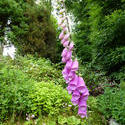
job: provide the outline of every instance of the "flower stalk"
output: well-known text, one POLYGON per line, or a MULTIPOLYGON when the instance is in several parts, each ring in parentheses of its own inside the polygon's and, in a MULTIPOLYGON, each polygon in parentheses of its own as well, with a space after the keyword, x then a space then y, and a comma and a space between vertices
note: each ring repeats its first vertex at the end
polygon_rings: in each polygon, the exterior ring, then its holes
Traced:
POLYGON ((67 85, 67 89, 70 95, 71 94, 72 94, 72 98, 71 100, 73 105, 77 105, 78 107, 78 115, 82 117, 80 118, 83 118, 87 116, 87 101, 89 94, 89 92, 82 77, 77 73, 79 69, 79 63, 76 57, 76 53, 73 57, 74 43, 70 41, 72 40, 71 35, 69 24, 66 12, 64 0, 59 0, 57 1, 58 5, 57 10, 59 11, 58 13, 61 21, 59 22, 59 26, 62 30, 61 35, 60 33, 59 38, 61 41, 62 46, 63 44, 64 49, 61 55, 62 57, 62 62, 66 64, 65 65, 63 72, 62 70, 62 74, 65 80, 67 85))

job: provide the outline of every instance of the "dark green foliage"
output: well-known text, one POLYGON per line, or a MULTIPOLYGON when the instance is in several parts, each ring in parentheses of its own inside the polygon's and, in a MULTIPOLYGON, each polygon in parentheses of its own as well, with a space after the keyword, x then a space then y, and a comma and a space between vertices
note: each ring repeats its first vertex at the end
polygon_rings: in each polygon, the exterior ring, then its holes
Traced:
POLYGON ((31 91, 30 92, 29 97, 31 101, 32 99, 32 109, 31 109, 33 113, 33 114, 38 115, 39 115, 40 112, 43 115, 47 115, 56 116, 54 115, 58 116, 60 112, 61 113, 65 113, 67 110, 68 105, 70 104, 70 100, 71 98, 67 91, 65 90, 60 86, 55 86, 52 82, 46 83, 47 82, 43 82, 35 84, 34 89, 31 91))
POLYGON ((95 69, 96 71, 96 67, 97 67, 104 72, 105 72, 106 75, 111 76, 111 78, 117 80, 124 79, 124 70, 123 72, 125 65, 125 29, 125 1, 123 0, 118 1, 116 0, 101 1, 95 0, 81 0, 83 1, 77 0, 71 0, 73 1, 66 0, 66 4, 68 11, 74 15, 75 22, 76 24, 74 30, 74 40, 76 44, 76 52, 78 56, 81 60, 83 64, 87 63, 91 63, 95 69))
POLYGON ((59 75, 60 72, 56 73, 57 71, 51 64, 50 62, 44 59, 40 59, 36 60, 37 59, 30 56, 26 58, 21 57, 14 61, 12 60, 6 59, 6 58, 1 60, 3 61, 0 63, 0 112, 0 121, 3 120, 7 120, 13 114, 17 116, 21 116, 25 118, 26 113, 31 114, 35 114, 35 116, 41 115, 58 115, 59 113, 63 113, 68 110, 67 109, 70 102, 70 96, 67 91, 63 89, 64 88, 60 85, 61 83, 61 79, 59 75), (40 81, 42 82, 37 82, 40 81), (57 84, 59 85, 54 85, 57 84))
POLYGON ((61 70, 57 69, 55 65, 50 62, 50 60, 47 60, 43 58, 37 58, 30 55, 28 55, 24 57, 18 56, 15 60, 11 61, 12 60, 5 61, 6 65, 10 66, 11 68, 11 66, 18 70, 21 70, 22 72, 27 74, 28 76, 29 77, 34 80, 38 82, 44 81, 46 82, 53 81, 53 83, 60 85, 64 87, 65 87, 65 82, 62 76, 61 70))
MULTIPOLYGON (((92 67, 94 66, 90 63, 91 64, 84 65, 84 66, 83 68, 82 66, 80 70, 83 77, 85 81, 85 82, 87 85, 89 89, 90 94, 94 96, 96 96, 103 93, 104 86, 110 86, 110 84, 108 79, 105 75, 105 72, 100 71, 99 67, 98 66, 96 67, 92 67)), ((112 83, 115 84, 117 83, 112 83)))
POLYGON ((39 4, 39 5, 35 3, 35 0, 29 1, 30 0, 25 1, 21 0, 22 1, 12 0, 6 0, 4 1, 0 1, 0 14, 2 18, 1 17, 0 24, 1 29, 0 36, 1 42, 4 44, 6 44, 6 42, 3 38, 5 33, 7 34, 8 38, 15 46, 20 54, 23 55, 29 54, 36 55, 40 57, 50 58, 54 63, 56 60, 56 32, 55 25, 51 13, 51 6, 49 3, 49 2, 42 0, 42 4, 39 4), (8 20, 12 21, 9 23, 11 24, 7 24, 8 20), (8 32, 6 31, 9 27, 10 31, 8 32))
POLYGON ((28 97, 29 91, 31 91, 33 83, 34 85, 35 83, 35 82, 31 80, 29 80, 29 78, 19 70, 16 69, 16 70, 11 67, 12 68, 6 67, 5 67, 0 70, 0 102, 0 121, 3 120, 7 120, 12 114, 16 114, 21 116, 23 115, 24 117, 26 113, 31 111, 31 102, 28 97))
POLYGON ((66 0, 67 11, 74 15, 74 19, 75 25, 73 37, 75 42, 77 51, 76 52, 81 61, 81 64, 84 64, 80 69, 83 77, 85 81, 89 88, 91 94, 95 96, 102 94, 98 100, 98 108, 102 113, 106 119, 110 119, 111 117, 117 121, 118 123, 125 124, 125 97, 125 93, 123 89, 125 87, 117 88, 120 81, 125 80, 125 0, 71 0, 66 0))
MULTIPOLYGON (((30 115, 36 114, 35 115, 35 122, 39 125, 42 123, 45 123, 49 125, 57 123, 63 125, 63 123, 65 123, 69 125, 76 125, 80 123, 80 124, 87 125, 90 123, 93 125, 103 125, 105 123, 102 116, 98 111, 96 98, 92 97, 89 97, 88 104, 88 119, 86 119, 82 120, 77 114, 78 109, 76 106, 72 106, 71 101, 71 97, 68 93, 67 90, 62 87, 65 83, 63 81, 62 77, 60 76, 61 72, 60 69, 58 72, 56 68, 54 68, 54 67, 49 60, 47 60, 40 58, 35 58, 31 56, 23 57, 18 57, 14 60, 12 60, 8 58, 2 58, 2 60, 0 63, 0 117, 0 122, 3 121, 7 120, 9 122, 4 125, 9 124, 9 123, 11 116, 13 122, 10 124, 14 124, 14 119, 23 124, 26 118, 26 113, 30 115), (19 119, 20 118, 24 121, 20 121, 19 119)), ((30 124, 34 122, 32 121, 27 121, 26 124, 30 124)))
MULTIPOLYGON (((111 117, 116 120, 116 121, 122 125, 124 125, 125 123, 125 90, 124 92, 125 88, 124 90, 123 87, 122 88, 118 89, 120 88, 106 88, 104 94, 98 97, 98 107, 99 111, 103 113, 103 115, 107 118, 111 118, 111 117)), ((124 84, 125 86, 125 81, 124 84)))

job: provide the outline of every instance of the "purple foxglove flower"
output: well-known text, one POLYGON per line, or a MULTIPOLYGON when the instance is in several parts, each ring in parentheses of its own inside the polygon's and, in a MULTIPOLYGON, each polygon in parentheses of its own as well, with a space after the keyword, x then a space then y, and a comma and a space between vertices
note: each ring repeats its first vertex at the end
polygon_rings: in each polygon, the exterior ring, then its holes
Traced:
POLYGON ((80 96, 80 93, 76 90, 74 91, 73 92, 72 96, 73 100, 79 100, 80 96))
POLYGON ((79 104, 78 102, 79 107, 84 107, 82 106, 86 107, 87 105, 86 101, 88 100, 85 100, 83 96, 81 96, 79 100, 79 104))
POLYGON ((83 99, 81 100, 87 101, 88 99, 88 95, 82 97, 83 99))
POLYGON ((62 38, 61 43, 64 44, 66 40, 64 38, 63 40, 62 38))
POLYGON ((70 70, 65 67, 63 71, 62 70, 63 77, 65 77, 69 78, 68 75, 70 71, 70 70))
POLYGON ((72 98, 71 101, 73 105, 78 105, 79 100, 74 100, 76 99, 72 98))
POLYGON ((76 73, 74 71, 70 71, 68 75, 70 81, 75 77, 76 73))
POLYGON ((73 91, 77 89, 75 88, 77 88, 75 84, 70 84, 71 80, 69 83, 70 89, 73 91))
POLYGON ((63 30, 63 32, 67 32, 67 28, 66 26, 63 30))
POLYGON ((67 47, 69 45, 69 41, 65 41, 63 44, 64 47, 67 47))
POLYGON ((72 71, 77 71, 78 69, 78 62, 79 61, 75 60, 72 65, 72 71))
POLYGON ((79 92, 84 93, 88 90, 82 77, 79 77, 78 84, 77 83, 77 88, 79 92))
POLYGON ((83 118, 87 116, 87 107, 79 107, 78 110, 78 115, 79 115, 83 118))
POLYGON ((61 56, 64 57, 65 57, 68 52, 68 50, 69 49, 65 48, 62 53, 61 56))
POLYGON ((74 47, 74 43, 72 41, 69 46, 69 50, 73 50, 74 47))
POLYGON ((87 86, 83 94, 81 95, 88 96, 89 96, 89 92, 87 88, 87 86))
POLYGON ((62 59, 63 64, 64 63, 68 62, 67 61, 64 56, 62 59))
POLYGON ((63 76, 67 76, 69 74, 70 70, 65 67, 62 72, 63 76))
POLYGON ((65 67, 68 69, 71 69, 72 64, 72 60, 71 58, 69 61, 68 60, 65 67))
POLYGON ((84 81, 82 77, 79 76, 78 82, 78 86, 76 87, 81 87, 81 86, 85 88, 86 86, 84 81))
MULTIPOLYGON (((61 57, 62 55, 62 62, 66 63, 64 70, 62 72, 63 76, 65 80, 68 85, 67 89, 70 95, 72 92, 72 98, 71 100, 74 105, 78 105, 78 113, 82 118, 87 116, 87 104, 86 102, 88 98, 89 92, 82 77, 78 77, 76 74, 76 72, 78 69, 79 65, 77 60, 73 61, 72 60, 72 51, 74 47, 74 45, 72 41, 71 43, 67 40, 69 40, 70 34, 68 32, 68 28, 65 26, 67 26, 66 22, 65 18, 66 19, 64 12, 65 12, 65 9, 62 8, 59 12, 59 17, 61 17, 61 20, 59 24, 62 30, 61 34, 59 35, 59 39, 61 39, 61 41, 62 45, 66 48, 63 51, 61 57)), ((60 0, 60 3, 64 2, 64 0, 60 0)))
POLYGON ((64 76, 64 80, 65 79, 67 84, 70 82, 68 76, 64 76))
POLYGON ((66 61, 70 60, 72 55, 72 51, 68 51, 65 57, 66 61))
POLYGON ((61 27, 64 29, 66 26, 64 23, 60 25, 62 26, 61 27))
POLYGON ((72 91, 73 89, 73 91, 76 90, 78 81, 78 77, 79 76, 75 75, 74 79, 70 81, 69 85, 72 91))
POLYGON ((77 87, 78 91, 84 95, 87 96, 85 95, 89 95, 89 94, 88 90, 86 86, 85 87, 83 86, 79 86, 81 87, 77 87))
POLYGON ((69 85, 67 88, 68 93, 71 94, 72 92, 71 88, 70 87, 69 85))
POLYGON ((64 37, 65 40, 68 40, 70 36, 70 34, 66 34, 64 37))
POLYGON ((63 30, 59 36, 59 39, 63 39, 65 34, 64 34, 63 30))

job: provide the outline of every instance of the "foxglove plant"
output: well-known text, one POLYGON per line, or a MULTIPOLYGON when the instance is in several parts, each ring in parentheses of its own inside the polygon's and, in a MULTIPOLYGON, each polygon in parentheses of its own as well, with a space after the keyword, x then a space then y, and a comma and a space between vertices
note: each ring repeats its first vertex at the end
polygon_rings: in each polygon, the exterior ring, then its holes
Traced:
POLYGON ((62 57, 62 62, 66 64, 62 72, 62 74, 67 84, 68 84, 67 89, 70 95, 71 94, 72 94, 72 98, 71 100, 73 104, 74 105, 78 105, 78 115, 80 115, 82 119, 83 118, 87 116, 87 101, 89 94, 89 92, 82 77, 80 77, 77 73, 79 66, 78 60, 75 58, 73 61, 72 56, 74 47, 74 43, 69 41, 71 40, 71 38, 69 29, 68 22, 66 15, 64 3, 64 0, 58 0, 57 3, 58 3, 59 15, 61 22, 60 20, 59 25, 62 30, 61 35, 60 33, 59 38, 61 41, 62 46, 63 44, 64 49, 61 55, 62 57), (67 24, 66 22, 67 20, 67 24))

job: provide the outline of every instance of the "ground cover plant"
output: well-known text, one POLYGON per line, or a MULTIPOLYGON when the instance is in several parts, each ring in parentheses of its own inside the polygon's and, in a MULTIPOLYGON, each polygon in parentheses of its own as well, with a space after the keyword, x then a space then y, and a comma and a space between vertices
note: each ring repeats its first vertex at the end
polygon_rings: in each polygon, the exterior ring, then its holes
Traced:
MULTIPOLYGON (((61 124, 59 125, 68 124, 68 125, 75 124, 89 124, 88 122, 93 123, 91 124, 96 123, 97 125, 101 124, 105 124, 106 123, 102 121, 103 117, 99 112, 97 109, 97 102, 96 98, 92 97, 89 98, 88 103, 88 119, 84 120, 77 116, 77 107, 74 107, 71 103, 71 97, 68 93, 64 86, 62 84, 58 84, 55 82, 53 82, 57 80, 52 80, 52 78, 47 76, 41 75, 41 82, 39 80, 37 81, 34 77, 30 77, 35 73, 35 77, 40 77, 36 72, 30 74, 29 72, 25 72, 25 70, 26 66, 28 71, 32 67, 28 64, 32 63, 32 65, 38 65, 37 67, 39 70, 39 65, 46 65, 47 68, 44 68, 44 71, 48 71, 48 74, 51 73, 51 69, 49 72, 48 67, 55 69, 55 73, 57 69, 53 67, 50 61, 40 58, 39 59, 35 57, 29 56, 26 57, 19 57, 14 60, 9 59, 11 58, 3 58, 1 62, 0 63, 0 96, 0 118, 1 124, 16 124, 20 123, 24 124, 35 124, 34 121, 38 124, 45 123, 49 125, 54 124, 61 124), (31 117, 32 115, 35 116, 33 119, 31 117), (48 80, 47 80, 43 77, 47 77, 48 80)), ((53 78, 58 80, 58 76, 53 78)))
POLYGON ((125 124, 125 90, 124 92, 125 88, 124 86, 121 86, 125 84, 123 81, 120 86, 122 87, 118 88, 105 88, 105 90, 104 94, 98 97, 98 101, 99 109, 104 115, 107 118, 111 118, 111 117, 115 119, 118 123, 123 124, 125 124))

